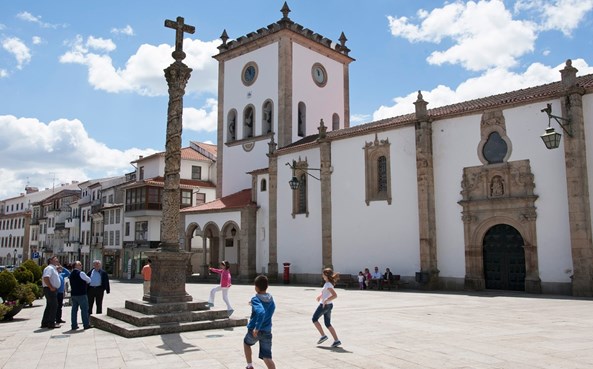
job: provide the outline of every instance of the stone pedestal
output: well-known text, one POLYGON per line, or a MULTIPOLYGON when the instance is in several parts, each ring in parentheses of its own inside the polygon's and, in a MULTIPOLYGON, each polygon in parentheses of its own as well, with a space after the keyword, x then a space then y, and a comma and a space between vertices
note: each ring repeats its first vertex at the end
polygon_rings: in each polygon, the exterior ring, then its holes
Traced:
POLYGON ((192 301, 192 297, 185 291, 186 271, 186 266, 191 254, 183 251, 170 251, 168 248, 163 250, 160 249, 153 252, 146 252, 147 257, 151 259, 152 263, 152 273, 150 295, 144 295, 143 300, 155 303, 167 303, 192 301))

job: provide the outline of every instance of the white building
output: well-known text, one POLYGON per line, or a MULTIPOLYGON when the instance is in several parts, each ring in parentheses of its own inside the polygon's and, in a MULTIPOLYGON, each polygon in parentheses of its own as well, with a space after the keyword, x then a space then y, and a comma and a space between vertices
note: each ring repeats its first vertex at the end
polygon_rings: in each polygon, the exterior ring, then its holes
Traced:
MULTIPOLYGON (((146 261, 145 252, 158 247, 161 241, 162 197, 164 186, 165 153, 161 152, 145 157, 141 157, 132 163, 136 168, 136 180, 123 186, 125 193, 123 242, 124 246, 124 271, 130 278, 139 274, 142 267, 146 261)), ((216 196, 216 146, 197 142, 191 142, 189 147, 181 148, 180 186, 181 208, 193 206, 214 200, 216 196)), ((191 245, 181 245, 187 249, 191 249, 191 245)), ((180 235, 184 232, 180 229, 180 235)))
POLYGON ((217 199, 204 205, 183 209, 186 244, 199 239, 203 267, 227 258, 240 277, 249 278, 260 272, 279 277, 282 263, 290 263, 290 278, 302 282, 318 282, 321 269, 328 266, 343 274, 356 274, 365 267, 388 267, 412 286, 431 288, 520 290, 593 296, 593 250, 591 228, 590 188, 586 147, 593 144, 593 75, 576 77, 577 70, 568 61, 559 82, 432 109, 419 93, 414 113, 349 128, 349 65, 352 61, 342 33, 337 44, 290 20, 286 4, 280 21, 229 42, 225 32, 216 59, 219 63, 217 199), (564 137, 559 150, 547 150, 539 137, 548 119, 564 137), (566 134, 556 121, 568 128, 566 134))

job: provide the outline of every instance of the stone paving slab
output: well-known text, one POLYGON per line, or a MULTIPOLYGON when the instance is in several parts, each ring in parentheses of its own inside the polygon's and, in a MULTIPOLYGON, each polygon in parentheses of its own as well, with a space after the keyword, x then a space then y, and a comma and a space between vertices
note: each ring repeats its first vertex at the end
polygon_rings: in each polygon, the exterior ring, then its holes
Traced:
MULTIPOLYGON (((434 293, 405 290, 393 291, 366 291, 337 289, 339 295, 332 313, 332 321, 343 344, 337 349, 330 348, 331 339, 317 346, 318 334, 311 323, 311 316, 316 307, 315 298, 321 289, 304 286, 271 285, 269 291, 274 296, 277 308, 274 320, 273 356, 277 367, 289 369, 362 368, 366 369, 395 368, 415 369, 436 368, 466 369, 523 368, 593 368, 593 299, 492 292, 476 293, 434 293)), ((67 322, 58 330, 39 329, 45 301, 36 300, 33 307, 23 309, 12 322, 0 322, 0 367, 8 369, 49 368, 197 368, 220 369, 245 367, 242 344, 245 327, 180 333, 127 339, 98 329, 70 331, 70 307, 64 307, 64 318, 67 322)), ((104 307, 123 308, 126 299, 142 298, 142 283, 112 280, 111 294, 105 296, 104 307)), ((237 317, 249 317, 250 309, 247 303, 254 293, 253 285, 234 285, 228 293, 237 317)), ((213 284, 187 284, 186 288, 196 301, 206 300, 213 284)), ((219 293, 214 310, 226 308, 219 293)), ((255 359, 255 368, 266 368, 262 360, 255 359)))

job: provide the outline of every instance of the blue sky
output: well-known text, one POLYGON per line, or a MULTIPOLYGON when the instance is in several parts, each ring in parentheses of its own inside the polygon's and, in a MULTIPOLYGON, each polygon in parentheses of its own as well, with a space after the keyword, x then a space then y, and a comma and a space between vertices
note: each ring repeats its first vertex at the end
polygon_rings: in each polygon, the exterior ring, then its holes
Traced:
MULTIPOLYGON (((164 150, 167 103, 167 86, 162 72, 173 60, 174 31, 163 26, 165 20, 181 16, 197 29, 194 35, 186 35, 184 47, 188 57, 183 61, 194 69, 184 97, 184 147, 192 140, 215 143, 217 65, 214 59, 223 29, 234 39, 280 20, 282 0, 178 0, 170 2, 149 0, 55 1, 21 0, 0 2, 0 199, 17 196, 27 184, 42 189, 56 184, 123 174, 132 170, 131 161, 142 155, 164 150)), ((412 112, 417 91, 421 90, 430 108, 559 80, 558 71, 569 57, 581 75, 593 73, 593 0, 434 1, 424 0, 296 0, 288 2, 291 20, 336 41, 343 30, 354 61, 350 66, 350 108, 352 125, 412 112)))

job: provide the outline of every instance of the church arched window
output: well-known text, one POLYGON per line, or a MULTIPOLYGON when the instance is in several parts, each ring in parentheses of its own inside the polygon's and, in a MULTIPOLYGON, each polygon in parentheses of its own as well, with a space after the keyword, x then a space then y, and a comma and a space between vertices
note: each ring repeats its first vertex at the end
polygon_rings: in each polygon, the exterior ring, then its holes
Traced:
POLYGON ((273 105, 271 100, 266 100, 263 105, 262 108, 262 135, 265 135, 273 132, 273 105))
POLYGON ((260 191, 263 192, 267 191, 267 183, 266 179, 262 179, 260 183, 260 191))
POLYGON ((306 133, 306 106, 303 102, 299 102, 298 107, 298 120, 297 133, 299 137, 305 137, 306 133))
POLYGON ((336 113, 334 113, 332 117, 332 130, 338 130, 340 127, 340 119, 338 114, 336 113))
POLYGON ((375 134, 375 140, 371 142, 367 142, 364 147, 365 161, 365 201, 368 206, 371 201, 387 201, 388 204, 391 204, 391 185, 390 162, 390 144, 388 139, 380 140, 375 134))
POLYGON ((252 105, 250 105, 245 108, 243 115, 243 138, 246 138, 253 137, 254 133, 254 113, 255 115, 254 109, 252 105))
POLYGON ((236 139, 236 123, 237 113, 235 109, 231 109, 228 114, 227 119, 227 141, 235 141, 236 139))

